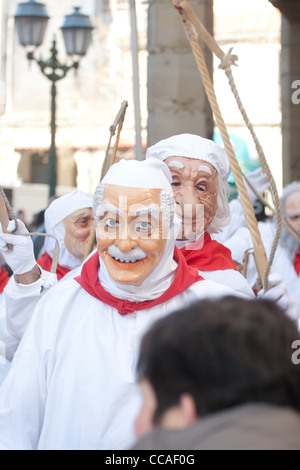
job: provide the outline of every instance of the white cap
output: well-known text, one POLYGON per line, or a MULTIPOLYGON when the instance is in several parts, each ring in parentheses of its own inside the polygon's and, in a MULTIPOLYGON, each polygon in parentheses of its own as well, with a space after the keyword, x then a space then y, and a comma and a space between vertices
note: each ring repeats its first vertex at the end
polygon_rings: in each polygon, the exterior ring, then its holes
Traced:
POLYGON ((74 190, 74 191, 59 197, 53 201, 45 211, 45 224, 46 232, 52 234, 53 232, 53 228, 60 223, 64 219, 71 214, 76 211, 80 209, 87 208, 91 208, 93 199, 87 194, 79 190, 74 190))
POLYGON ((153 157, 163 161, 169 157, 183 157, 202 160, 208 162, 215 168, 219 175, 223 180, 227 181, 230 173, 230 165, 224 148, 217 144, 213 141, 193 134, 179 134, 160 141, 146 150, 146 159, 153 157))
POLYGON ((171 174, 167 166, 160 161, 154 158, 149 158, 151 159, 141 161, 135 160, 121 160, 117 163, 112 165, 101 181, 102 184, 112 184, 122 186, 140 188, 164 189, 168 191, 172 192, 172 188, 171 184, 172 180, 171 174))

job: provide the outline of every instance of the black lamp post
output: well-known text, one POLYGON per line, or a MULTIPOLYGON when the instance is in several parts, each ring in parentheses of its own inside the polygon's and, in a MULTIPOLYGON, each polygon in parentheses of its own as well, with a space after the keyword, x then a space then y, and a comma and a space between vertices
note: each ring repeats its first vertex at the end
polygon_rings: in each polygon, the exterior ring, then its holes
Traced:
POLYGON ((80 7, 74 7, 74 13, 65 16, 61 28, 65 44, 67 54, 71 56, 78 56, 70 65, 60 63, 57 57, 56 40, 54 39, 50 50, 51 54, 49 59, 45 61, 36 59, 34 55, 34 49, 42 44, 47 24, 49 17, 46 11, 45 5, 32 0, 29 0, 25 3, 19 3, 14 17, 20 44, 26 47, 30 47, 33 49, 27 52, 27 59, 30 61, 34 60, 38 64, 43 75, 51 81, 51 143, 49 151, 49 168, 48 172, 49 194, 49 198, 55 195, 57 175, 57 161, 55 135, 56 133, 56 82, 64 78, 70 69, 78 69, 79 65, 79 61, 86 53, 91 40, 91 34, 93 27, 88 17, 80 12, 80 7))

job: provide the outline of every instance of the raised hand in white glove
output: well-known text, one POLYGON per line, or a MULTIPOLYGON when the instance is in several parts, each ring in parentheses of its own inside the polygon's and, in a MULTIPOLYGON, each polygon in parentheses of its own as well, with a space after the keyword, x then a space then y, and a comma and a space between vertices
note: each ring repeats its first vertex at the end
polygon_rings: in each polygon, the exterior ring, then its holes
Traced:
MULTIPOLYGON (((0 249, 7 264, 12 270, 14 274, 22 274, 31 271, 37 263, 34 254, 32 238, 23 234, 28 233, 24 223, 21 220, 17 219, 18 227, 14 233, 3 233, 1 223, 0 224, 0 249), (11 244, 13 249, 8 249, 7 244, 11 244)), ((12 219, 7 226, 7 232, 13 232, 15 228, 15 223, 12 219)))
POLYGON ((297 322, 299 319, 299 314, 300 314, 298 305, 288 290, 286 284, 285 284, 281 275, 276 273, 273 273, 268 276, 268 282, 271 287, 267 291, 263 290, 259 291, 257 295, 261 298, 273 301, 293 320, 297 322))
MULTIPOLYGON (((250 182, 260 195, 263 195, 265 191, 269 188, 270 184, 267 178, 267 174, 262 173, 262 168, 260 167, 255 170, 251 172, 245 174, 246 178, 250 182)), ((252 203, 258 199, 256 194, 255 194, 247 183, 246 179, 245 181, 245 185, 249 196, 252 203)))

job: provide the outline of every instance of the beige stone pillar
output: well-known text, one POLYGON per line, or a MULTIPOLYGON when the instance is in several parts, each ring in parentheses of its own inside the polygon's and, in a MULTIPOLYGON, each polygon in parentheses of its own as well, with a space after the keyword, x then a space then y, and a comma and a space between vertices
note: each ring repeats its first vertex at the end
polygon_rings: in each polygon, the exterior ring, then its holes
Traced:
MULTIPOLYGON (((172 0, 149 0, 148 23, 148 125, 148 146, 153 144, 162 139, 178 133, 194 133, 205 137, 212 138, 213 128, 213 121, 210 106, 207 100, 198 69, 188 40, 185 34, 180 15, 174 7, 172 0)), ((213 29, 213 13, 212 0, 191 0, 190 5, 211 34, 213 29)), ((212 56, 209 50, 200 43, 210 72, 212 75, 212 56)))
POLYGON ((6 96, 6 85, 5 81, 6 75, 6 51, 5 49, 7 37, 7 6, 8 8, 7 2, 0 2, 0 39, 1 37, 0 44, 0 116, 5 112, 6 96))
POLYGON ((282 109, 282 147, 283 169, 283 185, 296 180, 300 181, 300 62, 299 58, 300 54, 300 21, 291 22, 282 15, 282 45, 281 68, 282 109))

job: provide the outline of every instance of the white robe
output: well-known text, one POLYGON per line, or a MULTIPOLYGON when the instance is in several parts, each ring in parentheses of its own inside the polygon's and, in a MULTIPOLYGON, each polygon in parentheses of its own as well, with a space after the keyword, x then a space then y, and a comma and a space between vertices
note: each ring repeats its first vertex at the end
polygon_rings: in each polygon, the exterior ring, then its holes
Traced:
POLYGON ((8 283, 3 290, 6 303, 6 320, 8 332, 19 341, 20 341, 31 318, 36 305, 41 298, 53 287, 58 283, 56 274, 45 271, 41 268, 42 276, 35 282, 31 284, 20 284, 16 282, 14 276, 11 276, 8 283))
MULTIPOLYGON (((14 343, 15 339, 8 334, 6 322, 6 317, 5 298, 3 292, 0 295, 0 385, 4 380, 9 372, 10 364, 10 360, 8 360, 8 356, 12 349, 13 353, 16 347, 14 343)), ((16 346, 19 344, 16 340, 16 346)))
MULTIPOLYGON (((298 319, 300 316, 300 278, 296 273, 287 247, 286 247, 278 243, 275 253, 272 265, 271 265, 270 273, 277 273, 281 275, 286 286, 291 296, 298 303, 298 319)), ((242 263, 243 261, 245 251, 249 249, 253 249, 253 243, 250 232, 247 228, 240 228, 227 240, 221 242, 230 249, 234 260, 242 263)), ((258 227, 265 250, 267 259, 269 259, 274 240, 276 233, 276 226, 271 222, 258 222, 258 227)), ((251 286, 254 286, 257 278, 257 272, 253 255, 250 255, 246 274, 246 278, 251 286)), ((218 236, 214 237, 219 241, 218 236)))
MULTIPOLYGON (((58 281, 55 274, 50 273, 41 269, 42 273, 42 277, 34 283, 26 285, 18 284, 12 275, 4 291, 6 302, 7 327, 10 334, 19 341, 14 342, 14 353, 32 316, 35 307, 37 303, 58 281)), ((231 269, 226 270, 206 271, 199 271, 199 275, 206 279, 218 282, 236 291, 247 296, 252 296, 253 292, 248 282, 238 271, 231 269)), ((64 282, 71 277, 79 275, 82 267, 75 268, 59 281, 64 282)), ((94 254, 96 250, 94 250, 87 259, 94 254)))
POLYGON ((9 333, 7 325, 6 308, 5 294, 2 291, 0 294, 0 354, 7 359, 8 364, 12 359, 19 342, 19 340, 9 333))
POLYGON ((11 361, 18 346, 19 340, 10 334, 8 331, 7 325, 6 308, 5 296, 2 291, 0 294, 0 384, 2 383, 8 373, 10 366, 11 361))
POLYGON ((88 294, 74 279, 68 279, 54 287, 40 300, 13 360, 9 373, 0 389, 0 449, 76 449, 80 450, 97 449, 115 450, 128 449, 135 442, 134 421, 140 407, 140 393, 135 377, 136 365, 141 337, 155 320, 199 298, 220 298, 227 295, 247 296, 225 286, 208 280, 197 282, 180 294, 163 304, 125 316, 118 314, 116 310, 88 294))

